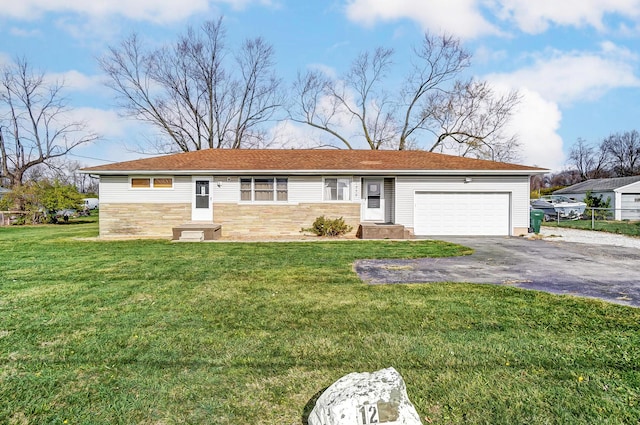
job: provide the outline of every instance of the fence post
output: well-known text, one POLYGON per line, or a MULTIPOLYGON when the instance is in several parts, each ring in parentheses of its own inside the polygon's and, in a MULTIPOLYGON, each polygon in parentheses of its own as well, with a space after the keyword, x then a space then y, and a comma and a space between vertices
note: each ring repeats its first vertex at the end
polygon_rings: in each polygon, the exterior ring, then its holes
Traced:
POLYGON ((596 229, 595 228, 595 221, 594 214, 594 210, 592 207, 591 211, 591 215, 592 215, 591 219, 592 223, 591 222, 592 226, 592 230, 596 229))

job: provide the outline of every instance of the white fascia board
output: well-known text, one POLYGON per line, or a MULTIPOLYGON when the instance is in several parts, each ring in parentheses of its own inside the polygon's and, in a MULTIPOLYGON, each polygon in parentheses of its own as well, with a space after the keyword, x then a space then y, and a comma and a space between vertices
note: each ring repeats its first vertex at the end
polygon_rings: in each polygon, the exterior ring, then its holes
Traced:
POLYGON ((97 175, 210 175, 322 175, 381 175, 398 176, 402 175, 409 176, 422 175, 426 176, 431 175, 437 176, 448 175, 529 175, 546 174, 550 170, 542 170, 538 171, 530 170, 427 170, 420 169, 416 170, 159 170, 151 171, 147 170, 109 171, 80 171, 81 173, 97 175))

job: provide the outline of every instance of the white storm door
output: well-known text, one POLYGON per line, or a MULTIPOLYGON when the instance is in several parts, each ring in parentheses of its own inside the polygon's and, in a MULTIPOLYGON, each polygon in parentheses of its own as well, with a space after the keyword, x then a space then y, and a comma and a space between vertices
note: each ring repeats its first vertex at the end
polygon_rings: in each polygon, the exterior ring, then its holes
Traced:
POLYGON ((212 177, 193 177, 192 194, 192 221, 213 221, 212 199, 211 192, 213 181, 212 177))
POLYGON ((363 221, 369 221, 384 222, 385 218, 385 211, 384 188, 383 179, 363 179, 364 191, 362 214, 363 221))

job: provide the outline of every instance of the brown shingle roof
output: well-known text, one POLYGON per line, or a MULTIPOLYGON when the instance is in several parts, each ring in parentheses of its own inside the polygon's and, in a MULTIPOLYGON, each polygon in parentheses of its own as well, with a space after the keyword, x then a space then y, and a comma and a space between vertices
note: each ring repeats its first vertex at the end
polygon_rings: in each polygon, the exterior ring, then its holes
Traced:
POLYGON ((292 150, 278 149, 208 149, 203 150, 116 163, 86 168, 81 171, 94 174, 106 174, 138 172, 238 172, 249 171, 253 172, 296 171, 302 172, 331 170, 340 171, 431 171, 461 170, 470 171, 515 171, 534 174, 546 171, 540 168, 433 153, 422 151, 399 151, 299 149, 292 150))

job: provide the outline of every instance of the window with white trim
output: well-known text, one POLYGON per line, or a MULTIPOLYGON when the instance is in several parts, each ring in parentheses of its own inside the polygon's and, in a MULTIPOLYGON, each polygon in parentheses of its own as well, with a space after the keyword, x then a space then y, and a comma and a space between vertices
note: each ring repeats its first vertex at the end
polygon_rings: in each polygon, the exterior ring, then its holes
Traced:
POLYGON ((240 201, 271 202, 286 202, 288 199, 288 178, 254 177, 256 178, 240 178, 240 201))
POLYGON ((346 201, 350 200, 350 190, 351 178, 324 178, 324 201, 346 201))

